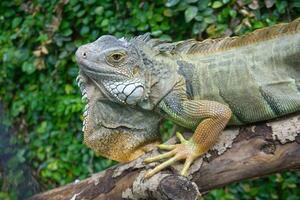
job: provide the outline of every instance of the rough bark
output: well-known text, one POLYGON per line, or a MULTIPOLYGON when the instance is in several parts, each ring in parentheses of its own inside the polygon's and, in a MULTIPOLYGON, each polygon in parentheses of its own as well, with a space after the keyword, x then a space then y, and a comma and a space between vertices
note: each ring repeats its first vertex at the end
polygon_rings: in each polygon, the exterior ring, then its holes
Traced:
MULTIPOLYGON (((32 200, 53 199, 57 200, 62 199, 95 199, 99 200, 104 199, 176 199, 198 199, 201 193, 206 193, 212 189, 221 187, 230 183, 253 177, 258 177, 285 170, 292 170, 300 168, 300 115, 298 114, 276 120, 269 123, 263 123, 245 127, 236 128, 232 128, 226 131, 225 136, 213 150, 202 159, 198 159, 194 164, 190 171, 190 176, 186 178, 176 175, 176 170, 182 166, 176 166, 168 169, 146 180, 143 177, 146 170, 156 164, 145 166, 142 161, 146 157, 158 153, 157 150, 152 151, 136 160, 126 164, 120 164, 104 171, 96 174, 87 179, 48 191, 44 193, 36 195, 30 198, 32 200), (224 153, 227 147, 231 147, 224 153)), ((174 138, 170 140, 174 142, 174 138)))

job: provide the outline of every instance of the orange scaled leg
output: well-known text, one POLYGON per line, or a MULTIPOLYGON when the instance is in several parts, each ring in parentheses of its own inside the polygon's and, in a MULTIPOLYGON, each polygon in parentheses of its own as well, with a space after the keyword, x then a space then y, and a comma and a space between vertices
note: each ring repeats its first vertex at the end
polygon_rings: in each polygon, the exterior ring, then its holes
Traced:
POLYGON ((196 129, 192 137, 188 140, 184 139, 184 138, 180 133, 176 133, 177 138, 180 140, 180 144, 170 145, 164 144, 158 145, 158 148, 165 150, 169 150, 169 152, 145 159, 144 162, 148 163, 168 158, 167 160, 146 173, 145 177, 148 178, 167 167, 180 160, 186 160, 180 174, 187 177, 189 168, 194 160, 209 150, 216 142, 218 137, 221 132, 225 127, 229 120, 231 116, 231 111, 229 107, 220 103, 212 101, 204 101, 190 100, 183 102, 183 114, 190 119, 196 120, 203 119, 199 124, 196 129))

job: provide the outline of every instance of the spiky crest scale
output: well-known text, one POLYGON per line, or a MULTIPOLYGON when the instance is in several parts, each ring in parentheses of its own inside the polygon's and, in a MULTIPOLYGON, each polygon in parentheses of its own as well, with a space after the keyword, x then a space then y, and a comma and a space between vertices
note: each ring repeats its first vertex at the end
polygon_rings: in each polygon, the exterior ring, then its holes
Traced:
MULTIPOLYGON (((300 30, 300 18, 299 18, 290 23, 284 23, 275 25, 275 26, 263 28, 247 34, 239 37, 239 36, 214 39, 207 39, 203 41, 197 41, 193 39, 171 43, 165 42, 161 40, 157 39, 148 39, 146 42, 151 48, 160 52, 175 54, 206 54, 221 51, 227 50, 232 48, 236 48, 259 42, 268 40, 276 38, 285 35, 292 34, 300 30)), ((139 40, 139 37, 135 38, 139 40)))

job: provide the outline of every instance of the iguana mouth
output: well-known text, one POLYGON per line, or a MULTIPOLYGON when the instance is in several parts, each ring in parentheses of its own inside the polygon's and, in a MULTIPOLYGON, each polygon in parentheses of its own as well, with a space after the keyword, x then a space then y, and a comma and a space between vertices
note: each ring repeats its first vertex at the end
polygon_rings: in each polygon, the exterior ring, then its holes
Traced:
POLYGON ((87 120, 89 113, 89 100, 90 100, 87 93, 86 87, 86 83, 84 78, 79 71, 78 77, 77 75, 76 81, 80 90, 82 94, 82 100, 85 104, 85 107, 83 111, 83 125, 82 130, 84 133, 85 129, 86 131, 87 125, 88 120, 87 120))

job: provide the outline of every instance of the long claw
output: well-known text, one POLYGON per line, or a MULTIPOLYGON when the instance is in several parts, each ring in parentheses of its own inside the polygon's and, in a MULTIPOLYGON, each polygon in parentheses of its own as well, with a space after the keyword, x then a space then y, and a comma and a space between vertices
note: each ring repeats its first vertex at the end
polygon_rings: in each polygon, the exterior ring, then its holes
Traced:
POLYGON ((159 147, 157 148, 164 150, 172 150, 176 148, 176 145, 175 145, 161 144, 156 146, 159 147))
POLYGON ((173 157, 157 166, 156 167, 145 174, 145 178, 151 177, 152 176, 163 169, 171 165, 178 160, 179 160, 178 157, 174 156, 176 157, 173 157))
POLYGON ((180 141, 182 143, 188 142, 187 141, 180 132, 176 132, 176 136, 180 141))
POLYGON ((191 158, 187 158, 184 164, 184 166, 181 172, 182 177, 183 176, 187 176, 189 168, 191 165, 193 161, 193 159, 191 158))
POLYGON ((144 160, 145 163, 149 163, 163 159, 173 156, 176 152, 172 151, 162 154, 152 157, 148 158, 144 160))

